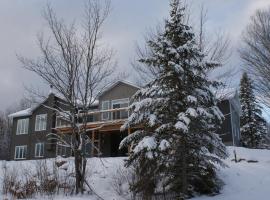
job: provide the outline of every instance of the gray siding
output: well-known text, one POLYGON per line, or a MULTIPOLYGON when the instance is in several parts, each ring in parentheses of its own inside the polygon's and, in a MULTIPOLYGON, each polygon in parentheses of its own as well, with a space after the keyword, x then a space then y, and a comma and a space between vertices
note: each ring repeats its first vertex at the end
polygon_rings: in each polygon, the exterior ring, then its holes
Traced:
POLYGON ((218 133, 223 141, 226 145, 231 145, 240 146, 240 135, 239 112, 231 102, 230 100, 224 100, 218 103, 219 110, 220 109, 224 116, 224 120, 222 124, 220 130, 219 128, 218 133))
POLYGON ((46 107, 47 106, 51 106, 51 108, 54 104, 55 99, 54 95, 50 95, 46 101, 44 103, 45 106, 42 105, 41 105, 33 111, 32 115, 27 117, 22 117, 14 118, 13 121, 12 129, 11 150, 11 159, 14 159, 15 155, 15 146, 27 145, 27 150, 26 159, 39 159, 35 157, 35 144, 41 142, 45 143, 44 150, 44 157, 49 158, 55 157, 55 145, 50 144, 50 143, 47 139, 47 134, 52 132, 52 129, 55 125, 55 116, 54 111, 46 107), (46 130, 42 131, 35 131, 36 116, 40 114, 47 114, 47 124, 46 130), (16 133, 18 120, 20 119, 24 119, 25 118, 29 118, 29 121, 28 134, 18 135, 16 133))
POLYGON ((113 100, 118 99, 129 98, 133 96, 138 90, 138 88, 130 85, 128 85, 122 82, 120 82, 108 91, 104 92, 99 98, 100 104, 101 107, 101 102, 107 100, 113 100))

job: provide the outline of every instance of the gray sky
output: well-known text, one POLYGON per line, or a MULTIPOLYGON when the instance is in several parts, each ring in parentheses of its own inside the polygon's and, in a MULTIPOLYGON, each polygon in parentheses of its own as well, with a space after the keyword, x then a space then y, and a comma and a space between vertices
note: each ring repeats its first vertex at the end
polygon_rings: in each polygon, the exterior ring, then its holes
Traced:
MULTIPOLYGON (((0 24, 1 28, 0 35, 0 111, 4 109, 20 99, 25 93, 24 85, 43 88, 43 84, 41 80, 33 74, 21 68, 21 66, 16 57, 16 53, 28 57, 35 58, 39 53, 36 43, 36 37, 37 33, 44 30, 45 23, 41 16, 41 12, 47 1, 43 0, 0 0, 0 24)), ((168 14, 168 0, 112 0, 112 11, 104 30, 104 40, 117 51, 118 67, 118 71, 130 71, 130 61, 135 57, 135 42, 143 42, 143 36, 149 28, 153 27, 164 19, 168 14)), ((195 17, 202 2, 208 9, 208 27, 210 31, 220 29, 229 33, 235 49, 239 44, 239 38, 252 13, 258 8, 264 8, 270 5, 270 0, 192 0, 192 11, 195 17)), ((78 22, 82 15, 84 0, 53 0, 51 4, 59 16, 71 21, 74 17, 78 22)), ((240 60, 235 52, 229 66, 239 67, 240 60)))

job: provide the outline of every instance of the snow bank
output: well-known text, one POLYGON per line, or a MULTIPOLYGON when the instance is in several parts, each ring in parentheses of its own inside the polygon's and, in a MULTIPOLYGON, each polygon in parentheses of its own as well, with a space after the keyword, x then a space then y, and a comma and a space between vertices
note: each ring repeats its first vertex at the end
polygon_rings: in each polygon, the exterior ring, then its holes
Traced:
POLYGON ((265 150, 249 149, 238 147, 239 148, 229 147, 228 149, 231 156, 225 162, 230 168, 221 169, 219 172, 220 176, 226 184, 221 192, 221 194, 213 197, 198 197, 191 200, 257 200, 265 200, 269 199, 270 193, 270 188, 269 190, 270 182, 270 150, 265 150), (233 158, 233 152, 234 148, 236 151, 237 157, 240 158, 246 159, 246 161, 242 161, 238 163, 231 161, 233 158), (248 163, 247 160, 257 160, 257 163, 248 163))

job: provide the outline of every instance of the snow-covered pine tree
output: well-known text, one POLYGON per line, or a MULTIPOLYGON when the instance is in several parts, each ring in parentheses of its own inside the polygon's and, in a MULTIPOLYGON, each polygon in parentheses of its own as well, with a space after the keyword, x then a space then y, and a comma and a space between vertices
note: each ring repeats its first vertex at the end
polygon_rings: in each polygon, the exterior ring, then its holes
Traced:
POLYGON ((240 99, 242 111, 242 114, 240 119, 241 125, 241 135, 243 146, 250 148, 265 148, 267 145, 267 137, 266 139, 267 133, 267 129, 266 122, 262 116, 262 112, 260 106, 256 100, 254 93, 254 89, 252 84, 252 80, 249 77, 245 71, 241 79, 240 86, 240 99))
POLYGON ((165 21, 165 27, 163 32, 154 39, 147 42, 151 53, 140 60, 140 62, 150 67, 155 68, 157 75, 155 79, 142 89, 135 94, 133 99, 134 103, 131 106, 131 115, 127 121, 122 127, 123 130, 130 128, 137 130, 125 138, 120 144, 120 148, 129 145, 131 151, 126 166, 135 166, 135 172, 138 177, 130 187, 136 193, 142 194, 144 199, 149 199, 152 194, 156 192, 174 193, 180 198, 184 198, 192 196, 196 193, 212 194, 218 192, 220 183, 215 170, 215 163, 223 165, 221 158, 227 157, 226 148, 219 137, 216 132, 223 118, 222 114, 216 105, 216 100, 210 88, 214 88, 218 86, 219 82, 207 80, 205 70, 219 66, 219 64, 214 62, 208 61, 204 55, 200 52, 196 43, 191 27, 184 23, 185 11, 185 7, 181 4, 179 0, 171 0, 170 18, 165 21))

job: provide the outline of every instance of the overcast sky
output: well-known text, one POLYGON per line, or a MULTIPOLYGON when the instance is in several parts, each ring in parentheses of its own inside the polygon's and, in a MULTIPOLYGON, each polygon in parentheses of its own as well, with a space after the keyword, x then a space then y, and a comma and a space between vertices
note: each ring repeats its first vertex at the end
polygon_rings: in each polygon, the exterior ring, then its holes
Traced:
MULTIPOLYGON (((44 30, 45 23, 42 17, 41 12, 47 1, 43 0, 1 0, 0 3, 0 92, 0 110, 3 110, 17 101, 25 94, 24 86, 43 87, 42 81, 33 74, 23 69, 17 59, 15 54, 19 54, 28 57, 35 58, 39 53, 36 43, 36 37, 37 33, 44 30)), ((112 11, 104 31, 104 40, 117 51, 118 71, 130 71, 130 60, 134 59, 135 53, 135 42, 141 43, 143 40, 143 36, 149 28, 153 27, 164 19, 168 14, 168 0, 112 0, 112 11)), ((256 9, 266 7, 270 4, 270 0, 192 0, 192 12, 195 17, 202 2, 208 10, 208 29, 214 31, 220 29, 229 33, 235 49, 239 44, 239 38, 249 19, 256 9)), ((71 21, 74 17, 78 22, 82 15, 84 0, 50 0, 51 4, 59 16, 71 21)), ((230 65, 236 65, 233 67, 239 67, 240 63, 237 54, 234 54, 230 65)), ((132 75, 128 78, 132 79, 132 75)))

